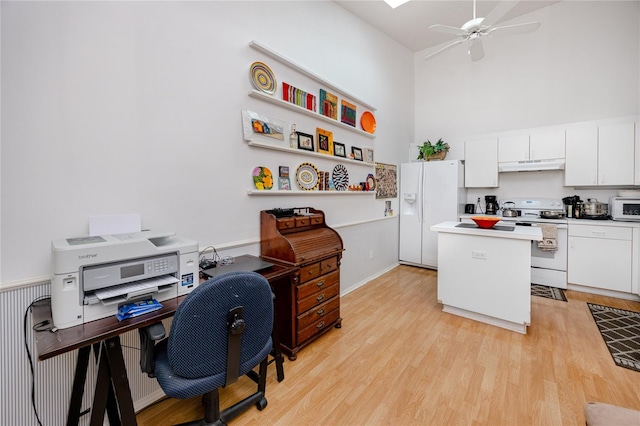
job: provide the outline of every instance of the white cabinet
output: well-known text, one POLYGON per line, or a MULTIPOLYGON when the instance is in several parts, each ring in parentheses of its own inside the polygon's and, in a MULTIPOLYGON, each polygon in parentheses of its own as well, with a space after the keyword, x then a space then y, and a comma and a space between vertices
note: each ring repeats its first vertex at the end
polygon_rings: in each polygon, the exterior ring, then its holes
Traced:
POLYGON ((632 185, 634 181, 634 123, 624 123, 615 125, 601 126, 598 129, 598 185, 632 185))
POLYGON ((580 128, 570 129, 566 131, 566 149, 565 172, 565 186, 597 185, 598 155, 598 127, 584 127, 580 128))
POLYGON ((603 126, 571 129, 566 131, 566 147, 565 186, 589 186, 600 185, 605 186, 634 184, 634 176, 639 179, 634 172, 634 123, 621 123, 603 126))
POLYGON ((524 161, 530 159, 529 136, 528 134, 524 135, 499 137, 498 160, 500 162, 524 161))
POLYGON ((487 139, 465 142, 465 188, 476 187, 480 188, 487 187, 498 187, 498 141, 495 137, 491 139, 487 139))
POLYGON ((530 134, 530 159, 533 160, 558 159, 565 158, 565 133, 564 129, 559 131, 535 133, 530 134))
POLYGON ((499 162, 506 162, 536 160, 558 159, 565 158, 565 133, 562 129, 561 131, 534 133, 525 135, 507 136, 499 138, 499 162))
POLYGON ((634 263, 632 246, 633 234, 633 228, 615 226, 574 224, 570 223, 568 227, 568 282, 571 284, 630 293, 632 289, 632 279, 634 263))

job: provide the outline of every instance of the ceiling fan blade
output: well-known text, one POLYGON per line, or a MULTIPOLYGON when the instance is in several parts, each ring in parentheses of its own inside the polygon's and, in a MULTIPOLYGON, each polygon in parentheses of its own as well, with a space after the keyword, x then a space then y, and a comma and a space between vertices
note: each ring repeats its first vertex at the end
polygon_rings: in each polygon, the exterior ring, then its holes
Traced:
POLYGON ((484 57, 484 51, 482 42, 479 37, 469 38, 469 48, 468 52, 470 56, 472 61, 478 61, 484 57))
POLYGON ((438 32, 463 36, 468 35, 466 34, 468 33, 460 28, 444 25, 437 24, 429 26, 429 30, 430 30, 438 32))
POLYGON ((494 27, 487 30, 485 34, 490 35, 509 35, 529 33, 535 31, 542 25, 538 22, 529 22, 531 23, 526 23, 494 27))
POLYGON ((501 1, 486 15, 482 22, 482 26, 491 26, 497 22, 502 18, 513 8, 518 4, 518 1, 501 1))
POLYGON ((431 53, 423 58, 425 59, 423 60, 427 60, 437 55, 442 53, 447 50, 465 41, 464 39, 460 39, 453 42, 443 47, 436 51, 431 53))

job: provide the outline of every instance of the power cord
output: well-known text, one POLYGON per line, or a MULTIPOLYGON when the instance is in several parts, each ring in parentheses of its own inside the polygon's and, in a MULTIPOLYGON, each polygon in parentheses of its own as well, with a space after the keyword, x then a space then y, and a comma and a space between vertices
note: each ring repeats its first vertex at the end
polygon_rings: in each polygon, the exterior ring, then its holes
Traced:
MULTIPOLYGON (((49 295, 42 296, 35 299, 29 304, 25 311, 23 322, 24 342, 31 373, 31 400, 34 413, 39 426, 43 426, 37 410, 35 399, 35 378, 33 361, 27 341, 27 321, 28 315, 32 307, 38 302, 45 300, 50 299, 49 295)), ((42 331, 56 332, 57 330, 49 320, 45 320, 37 324, 33 325, 32 329, 37 332, 42 331)))
POLYGON ((204 270, 216 267, 220 260, 220 258, 214 246, 209 246, 199 252, 199 269, 204 270), (213 255, 211 259, 207 259, 204 254, 209 249, 213 249, 213 255))

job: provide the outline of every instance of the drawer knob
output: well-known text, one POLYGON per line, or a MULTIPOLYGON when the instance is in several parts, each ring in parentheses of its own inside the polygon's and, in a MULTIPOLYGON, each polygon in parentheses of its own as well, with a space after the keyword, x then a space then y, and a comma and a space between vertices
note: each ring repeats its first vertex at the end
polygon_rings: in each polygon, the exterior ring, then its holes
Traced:
POLYGON ((316 312, 318 316, 320 316, 324 315, 325 312, 324 309, 320 309, 316 312))
POLYGON ((318 282, 317 285, 318 288, 321 288, 324 284, 325 283, 324 280, 322 280, 318 282))
POLYGON ((318 328, 316 329, 320 329, 323 328, 325 324, 323 320, 322 322, 318 323, 316 327, 318 328))
POLYGON ((325 296, 324 294, 319 294, 321 295, 318 295, 316 299, 318 302, 323 300, 325 296))

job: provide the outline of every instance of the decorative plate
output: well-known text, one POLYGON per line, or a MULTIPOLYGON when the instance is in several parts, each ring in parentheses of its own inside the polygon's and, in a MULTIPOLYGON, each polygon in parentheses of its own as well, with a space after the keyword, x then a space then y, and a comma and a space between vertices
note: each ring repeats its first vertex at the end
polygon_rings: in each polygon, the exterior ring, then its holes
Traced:
POLYGON ((364 130, 369 133, 373 134, 375 132, 376 128, 376 122, 375 118, 371 112, 367 111, 365 112, 364 112, 361 118, 361 125, 363 129, 364 130))
POLYGON ((318 170, 313 164, 305 162, 299 165, 296 171, 296 177, 297 183, 300 188, 304 190, 315 190, 318 185, 318 170))
POLYGON ((258 166, 253 169, 252 173, 254 185, 256 189, 261 190, 268 190, 272 189, 273 185, 273 176, 271 171, 266 167, 258 166))
POLYGON ((349 179, 348 172, 345 166, 339 164, 334 167, 332 174, 332 178, 334 185, 335 189, 339 191, 346 191, 348 188, 349 179))
POLYGON ((267 65, 262 62, 254 62, 250 67, 250 74, 253 84, 255 88, 269 94, 274 94, 276 90, 277 84, 275 77, 271 69, 267 65))
POLYGON ((368 174, 366 180, 369 186, 369 190, 371 191, 375 190, 377 182, 373 174, 368 174))

